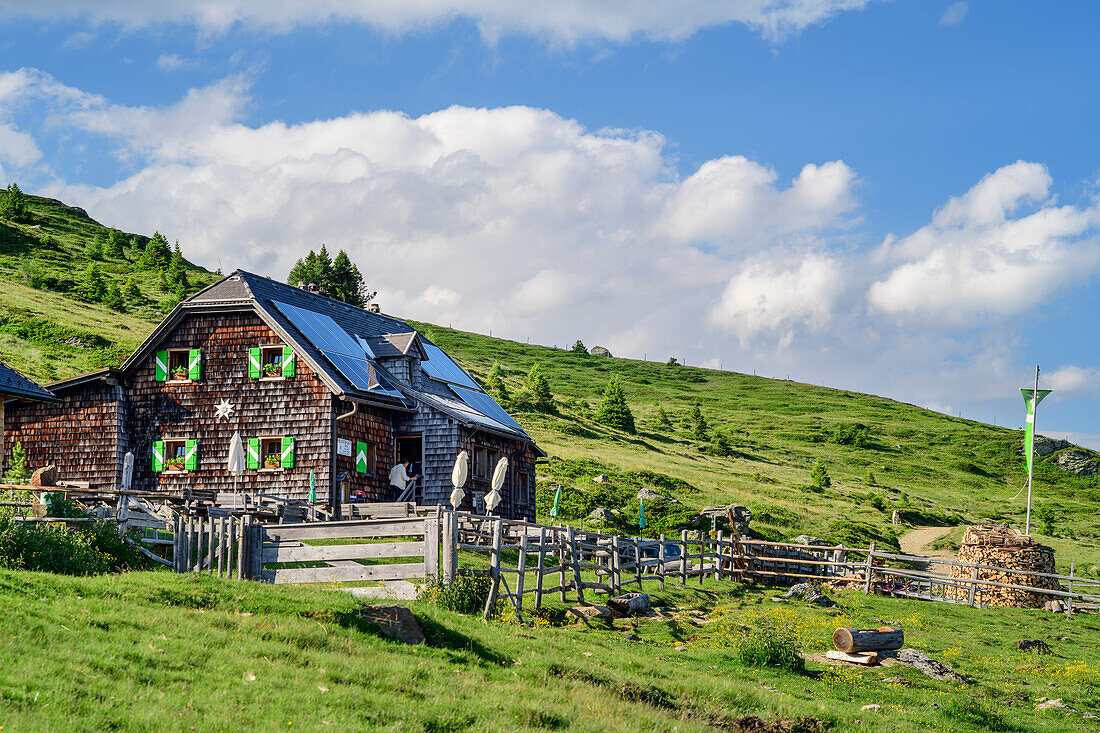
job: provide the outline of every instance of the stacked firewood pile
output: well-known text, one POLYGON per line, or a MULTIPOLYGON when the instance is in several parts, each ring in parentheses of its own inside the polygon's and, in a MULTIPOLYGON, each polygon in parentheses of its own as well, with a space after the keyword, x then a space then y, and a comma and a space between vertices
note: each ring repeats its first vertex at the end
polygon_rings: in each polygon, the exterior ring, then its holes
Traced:
MULTIPOLYGON (((1010 570, 1020 570, 1054 574, 1055 570, 1054 550, 1003 524, 973 526, 968 528, 960 545, 957 562, 994 566, 1004 570, 977 569, 977 579, 1009 584, 1030 586, 1038 589, 1061 590, 1056 579, 1015 573, 1010 570)), ((982 602, 991 606, 1039 608, 1052 597, 1023 590, 977 585, 982 602)), ((965 582, 974 578, 972 568, 951 566, 950 577, 959 580, 963 587, 945 589, 945 596, 965 601, 969 593, 965 582)))

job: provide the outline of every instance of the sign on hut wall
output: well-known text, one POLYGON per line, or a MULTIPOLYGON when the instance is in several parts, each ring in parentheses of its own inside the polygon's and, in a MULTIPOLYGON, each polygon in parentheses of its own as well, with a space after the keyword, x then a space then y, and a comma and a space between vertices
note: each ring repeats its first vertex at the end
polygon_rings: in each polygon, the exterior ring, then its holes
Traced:
POLYGON ((340 456, 352 456, 353 447, 351 439, 338 438, 337 445, 337 454, 340 456))

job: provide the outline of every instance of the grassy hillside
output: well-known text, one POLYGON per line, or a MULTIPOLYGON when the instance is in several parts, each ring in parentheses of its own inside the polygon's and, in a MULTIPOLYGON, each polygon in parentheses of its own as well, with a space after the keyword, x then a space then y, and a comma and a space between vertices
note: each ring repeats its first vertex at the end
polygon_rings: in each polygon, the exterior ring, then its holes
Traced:
MULTIPOLYGON (((181 295, 162 281, 168 267, 143 266, 142 258, 149 236, 116 232, 123 243, 121 255, 112 256, 102 251, 112 230, 91 219, 84 211, 51 199, 28 196, 30 218, 22 222, 0 221, 0 359, 33 378, 46 382, 98 368, 116 365, 142 341, 181 295), (97 267, 106 289, 113 285, 122 291, 132 282, 130 292, 111 305, 80 291, 89 266, 97 267)), ((183 266, 188 282, 187 293, 211 283, 217 276, 184 260, 183 266)))
POLYGON ((84 579, 0 570, 0 634, 9 641, 0 652, 0 725, 6 730, 239 730, 532 731, 536 730, 729 731, 1027 730, 1074 731, 1099 728, 1080 713, 1100 710, 1100 650, 1096 617, 1065 618, 1011 609, 991 611, 839 592, 840 609, 817 609, 798 601, 771 602, 776 593, 717 581, 653 594, 655 604, 669 611, 668 617, 559 625, 560 608, 531 626, 482 621, 420 602, 409 604, 425 623, 428 645, 412 648, 385 638, 359 614, 361 601, 334 591, 219 580, 208 576, 147 572, 84 579), (974 684, 936 682, 907 667, 861 669, 831 667, 809 660, 804 671, 745 666, 736 655, 746 628, 787 628, 807 652, 824 652, 837 625, 876 626, 887 620, 904 625, 907 643, 951 665, 974 684), (1056 655, 1038 656, 1014 648, 1017 639, 1046 638, 1056 655), (1061 698, 1079 712, 1034 709, 1045 698, 1061 698))
MULTIPOLYGON (((1020 432, 951 417, 876 396, 729 372, 576 354, 567 350, 528 345, 425 324, 417 325, 484 381, 494 364, 500 364, 509 391, 517 394, 531 365, 540 364, 553 392, 554 412, 517 412, 518 419, 554 459, 540 469, 539 509, 543 516, 550 505, 549 481, 566 486, 561 518, 579 523, 597 505, 620 511, 620 529, 637 532, 637 491, 647 486, 684 504, 651 502, 649 534, 668 529, 704 506, 740 503, 754 511, 753 529, 760 536, 776 540, 807 532, 852 545, 894 545, 897 535, 890 525, 891 511, 899 509, 907 526, 952 525, 988 519, 1023 525, 1025 477, 1020 432), (637 425, 636 435, 605 427, 592 419, 601 392, 612 376, 620 378, 637 425), (709 426, 706 440, 693 435, 690 415, 696 401, 709 426), (832 482, 826 489, 813 485, 810 469, 821 461, 832 482), (598 474, 608 474, 608 484, 591 482, 598 474), (729 437, 716 442, 716 430, 729 437)), ((81 211, 51 200, 31 197, 32 222, 0 226, 0 358, 43 382, 118 362, 150 332, 178 295, 161 289, 161 270, 138 268, 147 236, 125 234, 124 257, 92 260, 87 246, 108 231, 81 211), (79 276, 94 262, 109 281, 134 280, 141 297, 126 300, 122 311, 79 299, 79 276)), ((1100 477, 1075 476, 1055 468, 1054 455, 1037 464, 1033 533, 1056 548, 1062 568, 1075 560, 1079 571, 1100 576, 1100 528, 1094 520, 1100 505, 1100 477)), ((187 264, 192 291, 217 276, 187 264)))

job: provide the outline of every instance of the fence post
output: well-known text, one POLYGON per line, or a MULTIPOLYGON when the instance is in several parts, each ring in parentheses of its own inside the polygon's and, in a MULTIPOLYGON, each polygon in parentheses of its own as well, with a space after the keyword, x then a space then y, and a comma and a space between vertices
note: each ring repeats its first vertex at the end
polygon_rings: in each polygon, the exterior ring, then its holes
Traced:
POLYGON ((665 586, 664 576, 665 564, 664 566, 665 560, 664 549, 666 538, 664 534, 660 534, 658 544, 658 563, 656 567, 658 574, 659 589, 664 592, 665 586))
MULTIPOLYGON (((231 516, 227 518, 228 530, 227 545, 226 578, 233 578, 234 574, 233 570, 234 566, 234 557, 236 550, 236 537, 237 523, 236 519, 231 516)), ((237 565, 239 568, 240 559, 238 554, 236 558, 237 565)))
POLYGON ((500 519, 493 524, 493 541, 490 566, 491 585, 483 616, 485 620, 489 619, 496 605, 499 594, 500 578, 500 563, 503 523, 500 519))
POLYGON ((542 601, 543 587, 543 577, 545 566, 545 546, 546 532, 545 527, 540 526, 539 533, 539 545, 537 567, 537 572, 535 594, 535 608, 540 610, 542 601))
POLYGON ((723 544, 723 534, 722 530, 717 530, 716 535, 716 552, 717 556, 716 563, 716 570, 715 577, 719 580, 723 579, 724 569, 724 556, 722 542, 723 544))
POLYGON ((207 568, 212 572, 216 570, 215 561, 215 552, 217 548, 216 534, 215 530, 216 526, 215 519, 208 516, 208 532, 207 543, 208 547, 207 568))
POLYGON ((559 583, 560 601, 564 603, 566 600, 566 585, 567 581, 566 574, 568 567, 566 561, 566 544, 563 532, 560 525, 554 534, 558 546, 559 564, 559 583))
POLYGON ((225 531, 225 517, 219 517, 217 523, 218 532, 217 533, 217 574, 219 578, 224 577, 225 571, 225 546, 226 542, 225 531))
POLYGON ((619 545, 619 539, 617 535, 611 538, 610 547, 609 570, 610 568, 610 584, 613 595, 618 595, 621 591, 621 582, 619 566, 620 566, 619 545))
POLYGON ((424 564, 425 576, 428 582, 434 582, 439 575, 440 523, 437 504, 437 515, 424 518, 424 564))
POLYGON ((875 542, 870 542, 866 563, 865 595, 871 593, 873 559, 875 547, 875 542))
MULTIPOLYGON (((968 604, 973 607, 975 604, 975 599, 977 583, 976 583, 978 576, 978 570, 977 563, 973 563, 971 578, 971 582, 968 595, 968 604)), ((930 596, 931 594, 931 583, 930 585, 930 596)), ((953 593, 952 597, 954 597, 953 593)))
POLYGON ((524 527, 524 533, 521 538, 518 565, 518 575, 516 593, 516 600, 515 604, 517 619, 522 620, 522 610, 526 567, 529 548, 529 538, 524 527))
POLYGON ((246 540, 246 524, 245 517, 241 516, 238 521, 237 554, 237 579, 241 580, 247 577, 246 566, 245 564, 246 560, 245 546, 246 540))
POLYGON ((636 536, 633 541, 635 569, 635 574, 638 591, 641 592, 642 588, 642 573, 641 560, 640 539, 636 536))
POLYGON ((1070 579, 1068 582, 1068 593, 1070 594, 1066 599, 1066 613, 1067 617, 1072 616, 1073 600, 1073 579, 1075 571, 1075 562, 1071 562, 1070 579))
POLYGON ((681 585, 686 587, 688 580, 688 530, 681 530, 681 546, 680 565, 681 585))
POLYGON ((571 524, 568 528, 568 539, 570 547, 570 554, 573 572, 575 589, 578 599, 578 603, 584 605, 583 587, 579 557, 575 534, 575 529, 571 524))
POLYGON ((454 515, 453 511, 446 511, 443 515, 443 527, 442 532, 443 536, 442 557, 442 583, 449 584, 454 581, 454 571, 452 566, 456 549, 454 545, 455 534, 454 529, 454 515))
POLYGON ((263 527, 261 523, 257 521, 251 521, 249 526, 250 532, 248 553, 249 559, 250 577, 255 580, 262 580, 263 572, 263 560, 262 556, 263 546, 263 527))
POLYGON ((706 560, 706 538, 704 529, 699 529, 699 536, 700 565, 699 572, 699 584, 702 585, 704 581, 704 571, 706 560))

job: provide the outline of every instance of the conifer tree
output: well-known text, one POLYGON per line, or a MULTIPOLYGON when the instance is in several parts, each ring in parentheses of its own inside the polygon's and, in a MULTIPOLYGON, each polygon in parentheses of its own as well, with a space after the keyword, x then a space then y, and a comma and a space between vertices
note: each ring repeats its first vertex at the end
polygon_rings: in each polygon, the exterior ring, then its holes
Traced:
POLYGON ((124 238, 122 233, 116 229, 110 229, 107 235, 104 250, 104 254, 108 257, 118 259, 124 257, 124 238))
POLYGON ((628 406, 618 377, 612 377, 608 382, 603 393, 602 398, 595 415, 595 422, 631 433, 635 432, 634 418, 628 406))
POLYGON ((88 267, 77 287, 77 291, 84 300, 91 302, 99 302, 103 300, 107 291, 106 285, 98 265, 92 262, 88 267))
POLYGON ((112 309, 120 312, 125 311, 125 299, 121 289, 117 283, 113 282, 108 285, 103 301, 105 305, 112 309))
POLYGON ((12 181, 0 197, 0 218, 15 222, 25 222, 30 221, 30 213, 28 209, 26 197, 17 184, 12 181))
POLYGON ((579 355, 588 355, 587 349, 583 343, 579 338, 575 343, 571 349, 572 353, 579 355))
POLYGON ((166 238, 157 230, 146 245, 144 252, 140 261, 140 265, 148 269, 165 269, 169 264, 171 252, 166 238))
POLYGON ((323 244, 319 252, 310 251, 305 257, 299 259, 288 275, 287 282, 292 286, 316 284, 322 294, 361 308, 377 294, 367 288, 360 272, 345 251, 341 250, 333 261, 328 253, 327 246, 323 244))
POLYGON ((511 397, 503 378, 503 371, 499 363, 494 364, 487 376, 485 384, 487 392, 493 397, 496 402, 507 409, 511 407, 512 403, 511 397))
POLYGON ((98 233, 93 239, 87 241, 85 245, 85 254, 89 259, 97 261, 103 259, 103 242, 102 233, 98 233))
POLYGON ((819 459, 813 465, 810 476, 812 484, 818 488, 825 489, 831 487, 831 480, 824 462, 819 459))
POLYGON ((555 412, 553 396, 547 379, 541 369, 540 364, 534 363, 531 368, 524 383, 531 395, 531 401, 533 409, 543 412, 555 412))
POLYGON ((182 292, 184 298, 190 287, 185 266, 185 261, 178 240, 177 240, 169 258, 168 273, 167 280, 174 292, 182 292))
POLYGON ((692 434, 697 438, 703 440, 707 440, 709 436, 709 426, 705 418, 702 413, 700 403, 695 401, 691 412, 692 434))
POLYGON ((143 300, 143 295, 133 276, 129 276, 126 281, 123 289, 124 297, 133 304, 143 300))
POLYGON ((672 422, 660 403, 656 403, 657 411, 656 417, 659 424, 664 427, 668 428, 672 426, 672 422))

